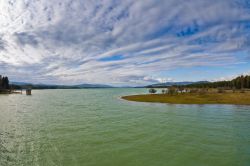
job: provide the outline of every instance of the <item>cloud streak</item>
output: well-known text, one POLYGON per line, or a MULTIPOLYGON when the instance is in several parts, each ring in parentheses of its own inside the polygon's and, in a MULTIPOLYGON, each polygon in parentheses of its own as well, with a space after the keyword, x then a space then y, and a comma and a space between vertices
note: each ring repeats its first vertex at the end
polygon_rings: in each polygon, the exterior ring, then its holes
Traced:
POLYGON ((16 0, 8 0, 0 2, 0 68, 2 72, 8 74, 14 79, 18 80, 36 82, 73 84, 78 83, 106 83, 116 85, 139 85, 165 81, 169 80, 167 72, 178 68, 187 68, 199 66, 205 66, 209 67, 231 65, 245 62, 250 59, 236 53, 241 52, 249 52, 250 36, 250 9, 248 1, 240 0, 216 1, 218 0, 204 1, 195 0, 191 1, 178 0, 156 1, 152 0, 138 1, 127 0, 118 2, 110 0, 98 1, 65 0, 61 1, 51 0, 32 1, 16 0))

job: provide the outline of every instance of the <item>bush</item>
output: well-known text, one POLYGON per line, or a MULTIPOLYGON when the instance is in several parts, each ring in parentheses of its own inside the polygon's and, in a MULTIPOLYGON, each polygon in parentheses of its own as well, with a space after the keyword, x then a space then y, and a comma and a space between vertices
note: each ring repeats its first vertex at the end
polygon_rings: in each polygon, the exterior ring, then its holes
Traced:
POLYGON ((199 91, 196 89, 192 89, 191 88, 190 93, 197 93, 199 91))
POLYGON ((206 94, 208 91, 208 89, 204 88, 203 88, 199 90, 199 94, 206 94))
POLYGON ((217 91, 219 93, 224 93, 225 92, 224 88, 218 88, 217 91))
POLYGON ((176 93, 176 89, 171 87, 168 89, 168 94, 172 95, 176 93))
POLYGON ((245 90, 243 89, 239 92, 241 93, 245 93, 245 90))
POLYGON ((157 90, 152 88, 150 90, 149 88, 149 93, 153 93, 152 94, 157 92, 157 90))

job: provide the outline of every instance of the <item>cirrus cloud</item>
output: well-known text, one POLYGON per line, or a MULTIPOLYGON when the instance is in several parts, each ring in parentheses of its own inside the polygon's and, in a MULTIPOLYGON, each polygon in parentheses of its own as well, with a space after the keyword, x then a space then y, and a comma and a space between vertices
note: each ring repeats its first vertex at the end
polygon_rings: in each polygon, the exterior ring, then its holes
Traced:
MULTIPOLYGON (((168 0, 164 1, 144 0, 134 1, 130 0, 120 1, 109 0, 97 1, 66 0, 60 1, 53 0, 45 1, 6 0, 0 2, 0 71, 16 80, 36 82, 69 84, 80 83, 104 83, 116 85, 134 85, 168 81, 168 71, 180 68, 190 68, 200 66, 212 67, 217 66, 229 66, 249 61, 249 57, 238 54, 238 52, 249 52, 250 34, 250 9, 248 1, 242 0, 235 0, 219 1, 215 0, 207 1, 194 0, 190 1, 180 0, 168 0)), ((186 80, 193 78, 182 78, 186 80)))

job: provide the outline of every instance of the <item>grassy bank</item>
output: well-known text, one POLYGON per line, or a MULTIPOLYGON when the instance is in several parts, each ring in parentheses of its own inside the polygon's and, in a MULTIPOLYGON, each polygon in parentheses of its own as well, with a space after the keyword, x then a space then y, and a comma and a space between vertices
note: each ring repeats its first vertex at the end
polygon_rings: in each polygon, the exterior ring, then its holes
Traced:
POLYGON ((209 93, 203 94, 195 93, 175 94, 176 95, 162 94, 149 94, 141 95, 125 96, 121 97, 126 100, 140 102, 148 102, 161 103, 182 104, 229 104, 246 105, 250 105, 250 92, 241 93, 239 92, 234 93, 232 92, 228 92, 224 93, 209 93))
POLYGON ((12 92, 9 90, 0 90, 0 94, 10 94, 12 92))

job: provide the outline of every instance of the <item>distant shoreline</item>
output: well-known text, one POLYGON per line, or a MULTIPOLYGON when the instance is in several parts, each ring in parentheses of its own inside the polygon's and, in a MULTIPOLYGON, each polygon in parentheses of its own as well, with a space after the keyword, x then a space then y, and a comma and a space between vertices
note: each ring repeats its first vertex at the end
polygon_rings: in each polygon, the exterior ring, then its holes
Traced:
POLYGON ((172 95, 166 94, 144 94, 125 96, 120 97, 125 100, 139 102, 161 103, 176 104, 222 104, 243 105, 250 105, 250 92, 241 93, 239 92, 234 92, 236 93, 231 92, 228 92, 224 93, 217 93, 197 94, 188 93, 184 94, 176 94, 172 95))

